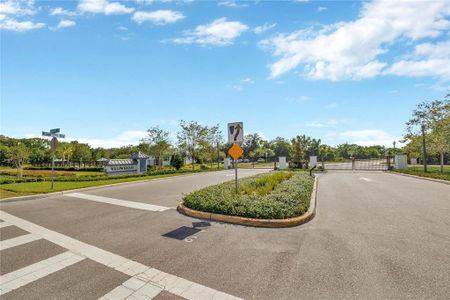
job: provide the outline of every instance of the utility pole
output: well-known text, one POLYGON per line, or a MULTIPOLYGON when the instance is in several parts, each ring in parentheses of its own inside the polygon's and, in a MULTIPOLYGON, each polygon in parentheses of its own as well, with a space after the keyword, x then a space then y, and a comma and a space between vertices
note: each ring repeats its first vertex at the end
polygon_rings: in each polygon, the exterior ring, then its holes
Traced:
POLYGON ((424 172, 427 172, 427 157, 426 148, 425 131, 425 125, 423 122, 421 126, 422 134, 422 144, 423 158, 423 162, 424 172))

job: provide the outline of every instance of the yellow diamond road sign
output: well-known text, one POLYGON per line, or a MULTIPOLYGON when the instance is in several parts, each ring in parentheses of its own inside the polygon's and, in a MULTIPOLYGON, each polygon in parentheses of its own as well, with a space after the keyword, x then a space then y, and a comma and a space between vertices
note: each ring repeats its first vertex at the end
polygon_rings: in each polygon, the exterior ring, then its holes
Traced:
POLYGON ((228 152, 234 160, 237 160, 244 152, 244 151, 238 144, 234 144, 229 150, 228 152))

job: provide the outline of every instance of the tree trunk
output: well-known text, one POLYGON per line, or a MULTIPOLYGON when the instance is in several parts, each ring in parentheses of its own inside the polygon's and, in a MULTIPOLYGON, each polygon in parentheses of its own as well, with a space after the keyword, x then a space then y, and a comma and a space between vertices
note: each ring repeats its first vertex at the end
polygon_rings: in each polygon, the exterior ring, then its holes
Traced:
POLYGON ((440 154, 440 173, 443 173, 444 171, 444 152, 441 151, 440 154))

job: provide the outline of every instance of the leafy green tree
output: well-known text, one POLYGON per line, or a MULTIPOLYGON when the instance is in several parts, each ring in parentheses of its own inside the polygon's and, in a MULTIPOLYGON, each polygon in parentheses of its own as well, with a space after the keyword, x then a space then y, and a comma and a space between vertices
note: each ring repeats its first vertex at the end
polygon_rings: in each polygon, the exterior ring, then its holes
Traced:
POLYGON ((303 135, 301 136, 297 135, 296 137, 292 139, 292 155, 291 159, 295 166, 301 168, 303 167, 305 158, 307 145, 309 141, 307 136, 303 135))
POLYGON ((66 160, 70 165, 70 160, 72 156, 74 151, 73 144, 68 143, 64 142, 60 142, 58 145, 57 149, 57 153, 61 158, 62 156, 62 165, 65 166, 66 160))
POLYGON ((191 158, 192 162, 192 169, 195 170, 195 163, 198 158, 198 153, 199 149, 202 144, 206 139, 208 134, 208 128, 194 121, 187 122, 182 120, 180 122, 181 131, 178 132, 177 136, 179 148, 183 150, 185 154, 191 158))
POLYGON ((149 146, 149 154, 155 158, 158 162, 159 167, 161 168, 163 163, 163 159, 170 149, 171 145, 169 137, 169 132, 163 130, 157 126, 155 126, 147 130, 148 135, 146 139, 149 146))
MULTIPOLYGON (((447 94, 444 100, 426 101, 418 104, 411 117, 406 123, 406 129, 405 140, 413 140, 415 136, 420 134, 419 130, 422 130, 425 139, 428 134, 430 138, 430 143, 431 150, 437 151, 440 156, 440 169, 443 173, 444 157, 445 153, 449 152, 450 136, 450 94, 447 94)), ((425 154, 425 142, 422 151, 425 154)), ((426 168, 426 161, 424 161, 424 168, 426 168)), ((426 156, 422 159, 426 160, 426 156)))
POLYGON ((220 161, 222 157, 223 159, 225 156, 223 152, 221 154, 220 148, 224 141, 223 136, 223 134, 220 128, 219 124, 217 124, 208 129, 207 139, 209 144, 211 145, 212 150, 211 157, 211 161, 213 161, 215 156, 217 160, 217 166, 219 169, 220 165, 220 161))
POLYGON ((273 148, 272 148, 275 153, 275 156, 284 156, 288 158, 289 159, 291 151, 291 146, 288 140, 285 139, 280 137, 277 137, 273 142, 273 148))
POLYGON ((87 144, 79 143, 75 141, 76 142, 71 142, 71 143, 73 150, 72 157, 74 161, 79 161, 81 164, 81 161, 88 161, 92 158, 91 149, 89 145, 87 144))
POLYGON ((263 139, 259 136, 258 132, 253 134, 249 134, 244 137, 243 148, 245 157, 250 157, 250 153, 253 152, 262 147, 263 139))
POLYGON ((2 143, 0 143, 0 165, 6 165, 8 164, 8 160, 10 148, 2 143))
POLYGON ((181 155, 177 153, 173 155, 172 156, 170 161, 170 165, 176 169, 177 170, 178 170, 183 166, 184 162, 184 161, 181 155))
POLYGON ((23 175, 23 166, 26 162, 29 156, 30 151, 29 150, 23 143, 19 142, 16 146, 11 147, 9 151, 8 158, 17 169, 17 175, 20 179, 23 175))

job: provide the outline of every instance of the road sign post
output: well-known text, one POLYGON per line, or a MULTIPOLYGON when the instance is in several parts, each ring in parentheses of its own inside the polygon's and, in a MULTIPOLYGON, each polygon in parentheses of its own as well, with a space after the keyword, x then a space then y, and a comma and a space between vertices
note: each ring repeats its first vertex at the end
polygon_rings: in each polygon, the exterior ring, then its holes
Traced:
POLYGON ((238 144, 243 142, 244 133, 243 126, 243 122, 236 122, 232 123, 228 123, 227 129, 228 135, 228 143, 234 145, 229 149, 229 154, 233 157, 234 161, 235 175, 235 190, 237 194, 238 192, 238 183, 237 185, 238 175, 237 169, 238 163, 238 158, 243 154, 243 150, 242 149, 238 144))
POLYGON ((54 188, 54 170, 55 154, 58 143, 57 137, 58 138, 65 138, 65 135, 60 133, 60 128, 55 128, 57 129, 52 129, 48 132, 42 131, 42 136, 52 137, 51 143, 50 143, 52 154, 52 161, 51 180, 51 190, 55 189, 54 188))
POLYGON ((232 123, 229 123, 227 133, 228 131, 228 143, 232 144, 237 143, 242 143, 243 141, 244 132, 243 127, 243 122, 236 122, 232 123))

